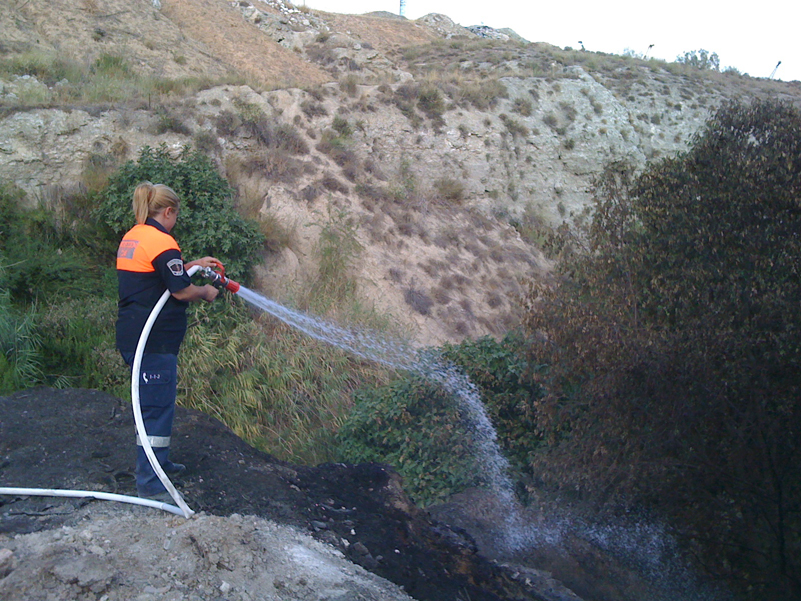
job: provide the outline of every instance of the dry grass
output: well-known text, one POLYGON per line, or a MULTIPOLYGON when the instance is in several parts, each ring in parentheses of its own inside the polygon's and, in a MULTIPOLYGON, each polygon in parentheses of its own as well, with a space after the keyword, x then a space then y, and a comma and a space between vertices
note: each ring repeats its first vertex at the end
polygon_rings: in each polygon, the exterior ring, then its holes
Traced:
POLYGON ((411 21, 368 15, 343 15, 328 13, 321 13, 335 31, 348 31, 363 44, 367 43, 380 53, 393 57, 399 57, 401 47, 424 45, 436 39, 436 34, 426 28, 419 27, 411 21))
POLYGON ((413 286, 410 286, 404 290, 404 301, 414 310, 424 316, 429 316, 435 303, 426 292, 418 289, 413 286))
POLYGON ((339 180, 331 173, 325 173, 319 182, 322 187, 332 192, 337 192, 346 195, 350 193, 350 188, 339 180))
POLYGON ((234 71, 255 79, 270 87, 304 87, 323 83, 331 79, 323 71, 299 57, 293 52, 276 43, 257 29, 244 21, 238 12, 227 10, 227 4, 212 0, 194 0, 190 2, 169 2, 164 4, 162 12, 171 21, 180 27, 185 35, 204 44, 213 55, 226 61, 234 71))
POLYGON ((433 184, 434 189, 438 198, 449 202, 460 203, 464 200, 466 194, 466 190, 462 181, 448 177, 443 177, 436 180, 433 184))

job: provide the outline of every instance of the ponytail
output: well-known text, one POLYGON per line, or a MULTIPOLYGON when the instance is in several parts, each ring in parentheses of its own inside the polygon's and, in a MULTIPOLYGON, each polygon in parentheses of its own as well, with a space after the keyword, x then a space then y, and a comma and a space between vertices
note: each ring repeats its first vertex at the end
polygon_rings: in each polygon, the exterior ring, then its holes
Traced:
POLYGON ((161 184, 153 184, 149 181, 145 181, 137 186, 134 192, 132 205, 137 224, 144 224, 148 217, 152 217, 167 207, 179 208, 179 199, 176 193, 172 189, 165 185, 161 184))

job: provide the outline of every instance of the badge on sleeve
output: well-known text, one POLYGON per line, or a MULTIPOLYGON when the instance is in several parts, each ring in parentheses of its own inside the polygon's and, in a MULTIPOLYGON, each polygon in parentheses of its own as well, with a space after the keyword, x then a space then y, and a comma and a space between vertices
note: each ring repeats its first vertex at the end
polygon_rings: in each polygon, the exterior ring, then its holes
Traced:
POLYGON ((179 277, 184 274, 184 265, 182 259, 172 259, 167 263, 167 267, 169 268, 171 272, 174 276, 179 277))

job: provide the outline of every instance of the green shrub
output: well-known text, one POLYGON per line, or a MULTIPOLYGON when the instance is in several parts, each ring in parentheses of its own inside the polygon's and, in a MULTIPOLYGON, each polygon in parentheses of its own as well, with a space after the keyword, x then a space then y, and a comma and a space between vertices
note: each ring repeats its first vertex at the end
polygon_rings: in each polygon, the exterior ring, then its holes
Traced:
POLYGON ((61 197, 59 206, 21 211, 19 194, 4 188, 0 192, 0 264, 5 266, 0 282, 0 379, 4 390, 27 387, 42 383, 55 386, 79 386, 103 388, 116 393, 121 391, 110 384, 110 373, 100 368, 102 363, 95 351, 102 348, 113 361, 113 333, 116 280, 111 264, 116 243, 87 216, 86 204, 94 199, 61 197))
POLYGON ((114 273, 109 270, 109 288, 103 296, 94 296, 90 302, 80 298, 60 300, 50 304, 36 315, 37 329, 41 334, 40 356, 45 381, 52 386, 99 389, 124 399, 130 399, 130 372, 116 349, 115 331, 116 311, 116 295, 111 285, 116 283, 114 273))
MULTIPOLYGON (((94 225, 85 217, 69 229, 58 226, 54 212, 45 209, 21 210, 22 194, 0 187, 0 258, 5 265, 4 288, 11 296, 12 302, 27 303, 71 295, 91 296, 105 290, 104 271, 107 264, 102 255, 110 251, 111 246, 104 232, 90 231, 94 225), (87 244, 81 249, 73 240, 87 239, 87 244)), ((67 215, 67 223, 78 215, 67 215)))
POLYGON ((459 409, 451 396, 435 385, 418 378, 403 378, 379 389, 359 391, 355 396, 355 404, 336 436, 342 460, 354 463, 377 462, 392 465, 404 479, 405 488, 418 504, 426 505, 479 483, 480 468, 471 452, 470 440, 462 423, 459 409))
POLYGON ((362 250, 362 246, 357 239, 357 222, 347 211, 328 205, 326 218, 318 224, 321 230, 316 249, 318 260, 318 271, 308 290, 304 306, 324 314, 337 307, 341 307, 355 301, 358 285, 353 273, 353 268, 362 250))
POLYGON ((526 355, 524 340, 515 331, 498 341, 489 336, 463 342, 457 345, 447 344, 442 347, 443 357, 460 367, 477 387, 492 422, 497 431, 499 442, 505 455, 515 469, 524 474, 531 474, 531 457, 542 447, 542 440, 537 426, 535 404, 544 394, 540 386, 530 378, 533 373, 539 374, 544 371, 544 366, 530 363, 526 355))
POLYGON ((129 161, 112 178, 94 215, 120 238, 135 222, 131 207, 132 192, 139 183, 147 181, 169 185, 181 197, 181 215, 173 233, 181 246, 183 255, 188 259, 209 255, 216 256, 226 265, 226 270, 236 278, 246 274, 259 256, 264 240, 255 223, 245 219, 233 207, 233 191, 225 179, 220 176, 211 160, 201 153, 185 147, 177 157, 172 156, 166 146, 162 145, 158 150, 144 147, 137 162, 129 161))
POLYGON ((350 137, 353 133, 353 129, 347 119, 345 119, 339 115, 335 115, 332 124, 332 128, 341 136, 346 138, 350 137))
POLYGON ((445 109, 445 102, 439 89, 432 84, 425 84, 420 87, 417 102, 420 109, 430 118, 436 120, 441 120, 443 114, 445 109))
POLYGON ((93 73, 115 78, 129 78, 133 76, 133 72, 131 67, 127 60, 121 56, 104 53, 99 56, 92 66, 91 70, 93 73))
MULTIPOLYGON (((39 351, 41 340, 35 328, 32 309, 20 315, 12 306, 9 293, 4 288, 0 288, 0 395, 9 393, 19 389, 30 387, 42 382, 43 376, 41 369, 41 357, 39 351)), ((4 275, 1 262, 0 264, 0 279, 4 275)))
MULTIPOLYGON (((418 503, 427 504, 473 486, 483 485, 481 468, 477 462, 474 441, 467 428, 463 411, 439 386, 409 374, 379 389, 359 391, 355 396, 355 406, 338 432, 339 451, 343 460, 351 462, 373 461, 392 465, 403 476, 406 488, 418 503)), ((444 360, 459 366, 477 387, 497 432, 502 449, 519 476, 529 474, 530 458, 541 446, 535 422, 534 402, 542 395, 538 385, 532 385, 528 375, 531 371, 519 339, 510 334, 500 342, 488 337, 455 345, 446 345, 441 349, 444 360)))
POLYGON ((76 64, 61 58, 53 54, 37 52, 29 52, 10 58, 0 60, 0 75, 27 75, 34 76, 41 82, 51 86, 65 79, 72 83, 80 81, 83 75, 83 70, 76 64))

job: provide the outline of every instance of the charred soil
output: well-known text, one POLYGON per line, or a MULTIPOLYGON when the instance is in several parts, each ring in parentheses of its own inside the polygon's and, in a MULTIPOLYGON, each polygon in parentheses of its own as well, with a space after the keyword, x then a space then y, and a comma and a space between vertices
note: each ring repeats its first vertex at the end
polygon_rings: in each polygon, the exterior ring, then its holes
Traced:
MULTIPOLYGON (((337 549, 354 563, 400 586, 417 600, 444 600, 543 599, 542 595, 501 566, 482 557, 467 532, 438 523, 405 496, 398 476, 388 466, 329 464, 313 467, 290 465, 249 446, 218 421, 196 411, 177 408, 171 456, 189 467, 175 483, 193 510, 214 516, 255 516, 294 527, 337 549)), ((136 495, 133 470, 134 428, 130 407, 115 397, 93 390, 35 388, 0 398, 0 486, 33 488, 91 490, 136 495)), ((96 505, 108 513, 104 502, 87 500, 0 496, 0 537, 60 528, 96 505)))

